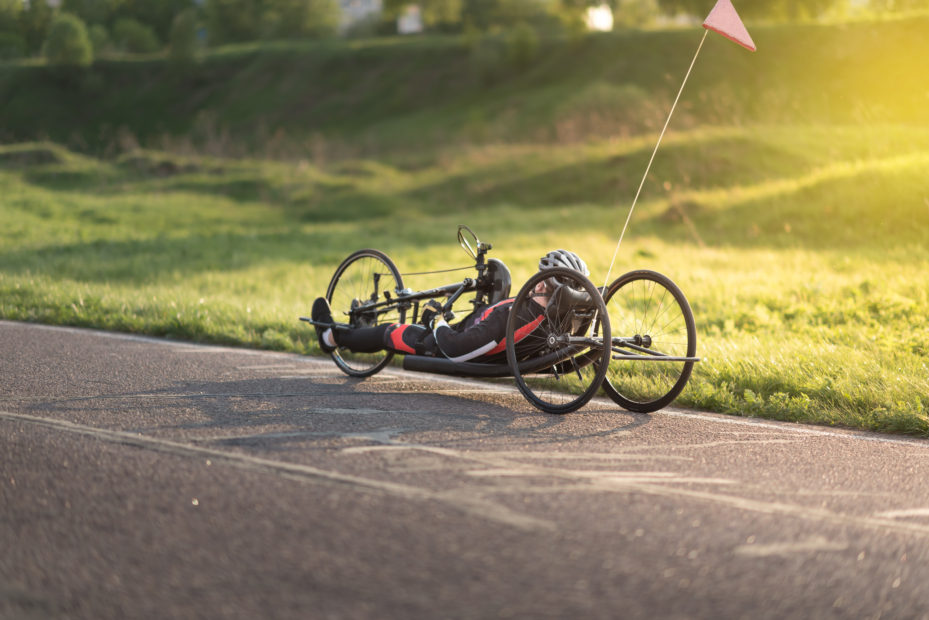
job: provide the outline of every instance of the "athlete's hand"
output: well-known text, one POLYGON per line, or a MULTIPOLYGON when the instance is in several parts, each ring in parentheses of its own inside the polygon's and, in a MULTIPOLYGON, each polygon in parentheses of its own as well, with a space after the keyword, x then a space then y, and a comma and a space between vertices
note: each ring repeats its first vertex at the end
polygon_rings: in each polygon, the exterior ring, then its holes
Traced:
POLYGON ((441 316, 443 312, 443 308, 442 304, 435 300, 429 300, 424 306, 421 316, 421 324, 431 329, 433 320, 438 316, 441 316))

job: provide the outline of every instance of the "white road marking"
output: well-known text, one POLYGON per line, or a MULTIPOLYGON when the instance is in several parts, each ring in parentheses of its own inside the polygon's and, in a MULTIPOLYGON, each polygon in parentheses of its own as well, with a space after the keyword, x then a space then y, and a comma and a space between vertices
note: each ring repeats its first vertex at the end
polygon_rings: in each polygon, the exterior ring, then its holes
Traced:
POLYGON ((762 427, 787 433, 795 433, 816 436, 832 437, 850 440, 856 440, 903 445, 912 447, 929 448, 929 443, 925 439, 893 437, 864 432, 848 432, 832 431, 814 427, 769 420, 745 418, 677 409, 665 409, 651 415, 695 419, 727 425, 738 425, 762 427))
POLYGON ((801 438, 793 438, 789 439, 744 439, 726 440, 698 443, 671 444, 659 446, 641 446, 631 447, 628 449, 642 449, 646 450, 659 449, 663 450, 674 449, 699 449, 717 447, 730 445, 743 446, 751 444, 787 444, 799 442, 801 438))
MULTIPOLYGON (((705 484, 720 485, 735 484, 735 481, 729 479, 692 477, 684 476, 671 472, 607 471, 595 471, 563 470, 558 472, 558 477, 580 480, 601 480, 621 482, 665 482, 705 484)), ((541 477, 542 474, 527 474, 524 468, 507 468, 476 470, 468 471, 467 474, 474 477, 541 477)))
POLYGON ((836 552, 847 550, 848 544, 840 542, 833 542, 821 537, 813 537, 805 540, 767 544, 747 544, 736 547, 734 553, 741 556, 758 558, 776 556, 782 556, 800 553, 812 553, 825 551, 836 552))
POLYGON ((394 482, 366 478, 322 469, 310 466, 267 459, 146 436, 139 434, 95 428, 65 421, 0 411, 0 419, 36 425, 74 434, 91 437, 106 442, 148 449, 169 454, 207 458, 214 462, 222 462, 246 470, 275 474, 285 478, 305 482, 317 482, 346 485, 360 491, 376 492, 411 500, 431 500, 438 501, 461 511, 522 529, 537 530, 555 530, 555 524, 551 521, 518 513, 498 503, 489 500, 469 489, 451 489, 447 491, 435 491, 394 482))
POLYGON ((415 414, 423 412, 409 411, 397 411, 393 410, 389 411, 385 410, 365 408, 316 408, 302 413, 313 415, 385 415, 390 413, 395 414, 415 414))
MULTIPOLYGON (((663 460, 692 461, 690 457, 656 454, 620 453, 596 453, 586 452, 570 453, 554 452, 550 453, 544 452, 512 452, 482 451, 478 454, 484 457, 516 458, 521 459, 541 459, 550 461, 565 460, 583 460, 624 461, 663 460)), ((396 445, 362 446, 343 449, 343 452, 352 453, 413 449, 422 449, 426 446, 408 444, 396 445)))
POLYGON ((894 510, 882 512, 875 516, 894 519, 898 518, 921 517, 929 517, 929 508, 914 508, 910 509, 894 510))
POLYGON ((308 371, 307 374, 284 375, 273 377, 268 377, 269 379, 290 380, 315 380, 319 379, 323 380, 340 378, 340 375, 330 374, 319 374, 314 371, 308 371))
POLYGON ((235 442, 244 443, 252 441, 257 442, 270 439, 308 438, 330 437, 356 439, 361 439, 381 443, 388 443, 393 442, 395 437, 407 431, 403 429, 388 429, 379 431, 355 432, 321 431, 289 431, 243 435, 213 436, 202 438, 193 438, 189 440, 196 444, 225 443, 231 443, 235 442))
POLYGON ((507 487, 476 488, 463 486, 437 491, 389 481, 371 479, 288 462, 278 461, 126 432, 101 429, 59 420, 0 411, 0 419, 32 424, 114 443, 179 455, 210 459, 253 471, 270 473, 294 480, 346 485, 362 491, 383 493, 409 500, 438 501, 464 512, 522 529, 553 530, 557 525, 552 521, 522 514, 486 497, 488 493, 521 493, 552 492, 552 481, 561 480, 569 484, 557 485, 559 491, 638 493, 703 501, 742 510, 885 531, 889 530, 929 536, 929 525, 895 520, 882 515, 868 516, 838 513, 827 509, 773 501, 759 500, 707 490, 696 490, 691 483, 732 486, 733 480, 692 478, 682 475, 650 472, 582 471, 519 462, 521 453, 465 451, 433 446, 396 444, 391 434, 375 438, 371 433, 358 434, 370 440, 391 442, 394 449, 415 450, 482 464, 496 470, 496 476, 506 473, 507 479, 524 478, 519 484, 507 487), (531 479, 543 478, 546 484, 534 485, 531 479))
POLYGON ((608 471, 581 471, 521 463, 518 459, 522 456, 519 452, 508 453, 504 452, 485 453, 474 451, 461 452, 453 449, 430 446, 411 445, 382 447, 382 449, 400 449, 419 450, 476 462, 495 468, 511 477, 558 479, 572 480, 584 483, 571 487, 559 489, 592 492, 635 492, 671 498, 688 498, 747 511, 781 515, 808 520, 863 527, 870 529, 902 531, 927 536, 929 532, 929 526, 874 516, 865 516, 841 513, 822 508, 791 504, 784 502, 759 500, 718 492, 678 486, 673 484, 686 484, 693 481, 719 485, 732 485, 735 481, 724 479, 691 479, 684 475, 671 478, 653 479, 636 478, 637 472, 628 472, 628 478, 623 476, 624 472, 608 471))

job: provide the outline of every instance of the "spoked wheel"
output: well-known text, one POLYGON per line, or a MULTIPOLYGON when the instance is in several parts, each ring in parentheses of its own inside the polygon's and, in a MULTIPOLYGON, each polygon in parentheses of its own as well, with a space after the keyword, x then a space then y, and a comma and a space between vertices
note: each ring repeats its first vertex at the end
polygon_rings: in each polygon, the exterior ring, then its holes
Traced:
POLYGON ((679 358, 694 358, 696 351, 696 330, 692 311, 683 293, 669 278, 656 272, 645 270, 638 270, 622 275, 609 286, 604 297, 610 319, 613 339, 613 354, 603 386, 608 395, 619 405, 630 411, 648 413, 661 409, 671 403, 684 388, 691 374, 694 361, 684 361, 679 358), (628 359, 634 356, 640 359, 628 359))
POLYGON ((555 414, 569 413, 586 404, 601 385, 609 364, 611 348, 602 344, 610 341, 610 322, 601 294, 588 279, 578 272, 569 269, 560 268, 541 271, 528 280, 516 297, 507 323, 506 342, 507 359, 519 389, 528 400, 543 411, 555 414))
MULTIPOLYGON (((374 303, 386 301, 384 292, 394 295, 403 288, 401 275, 391 259, 384 253, 370 248, 354 252, 339 265, 328 286, 326 297, 330 304, 334 322, 348 324, 355 328, 372 327, 387 323, 404 323, 405 311, 394 306, 375 308, 374 303)), ((374 353, 356 353, 340 348, 331 353, 332 358, 342 371, 353 377, 366 377, 375 374, 387 365, 393 356, 393 352, 381 351, 374 353)))

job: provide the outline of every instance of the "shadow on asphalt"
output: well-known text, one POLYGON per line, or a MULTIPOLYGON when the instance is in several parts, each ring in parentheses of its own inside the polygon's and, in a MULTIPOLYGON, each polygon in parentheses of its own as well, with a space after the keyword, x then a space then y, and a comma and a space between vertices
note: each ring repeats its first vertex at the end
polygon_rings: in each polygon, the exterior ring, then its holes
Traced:
POLYGON ((519 393, 480 389, 481 384, 449 394, 435 391, 423 392, 421 377, 394 376, 364 380, 334 376, 321 383, 301 378, 260 378, 224 381, 178 382, 169 387, 149 391, 109 394, 33 404, 33 411, 93 410, 116 416, 116 424, 124 430, 146 434, 176 433, 199 442, 250 447, 274 451, 306 446, 307 438, 340 436, 369 437, 372 442, 391 441, 405 434, 427 432, 439 436, 429 441, 433 445, 453 446, 492 437, 518 438, 522 445, 544 445, 606 437, 629 431, 652 422, 652 416, 627 412, 604 400, 595 400, 577 412, 566 415, 551 415, 532 408, 519 393))

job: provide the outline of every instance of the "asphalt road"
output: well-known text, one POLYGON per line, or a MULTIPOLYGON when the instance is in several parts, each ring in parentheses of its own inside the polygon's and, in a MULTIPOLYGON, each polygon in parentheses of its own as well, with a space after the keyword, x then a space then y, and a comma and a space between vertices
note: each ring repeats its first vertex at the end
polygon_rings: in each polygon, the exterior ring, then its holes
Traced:
POLYGON ((0 618, 913 618, 929 616, 929 442, 668 409, 650 416, 624 413, 609 401, 597 399, 577 413, 559 417, 537 412, 512 388, 389 370, 362 382, 343 376, 328 359, 186 344, 87 331, 0 322, 0 618))

